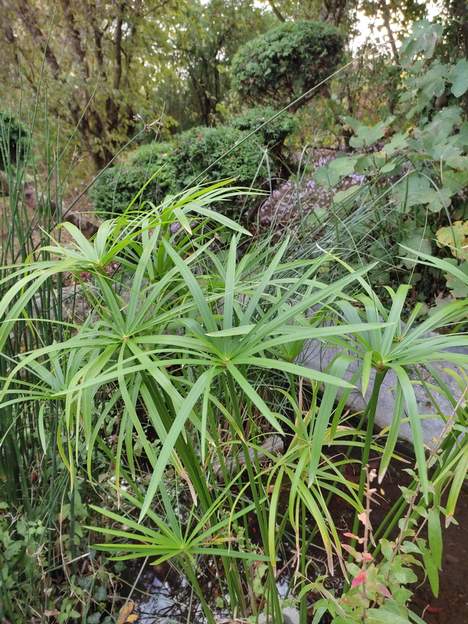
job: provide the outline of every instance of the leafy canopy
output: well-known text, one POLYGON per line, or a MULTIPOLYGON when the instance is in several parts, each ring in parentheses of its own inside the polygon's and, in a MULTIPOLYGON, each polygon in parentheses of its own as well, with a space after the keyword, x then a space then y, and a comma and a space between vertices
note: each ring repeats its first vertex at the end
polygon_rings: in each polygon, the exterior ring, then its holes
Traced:
POLYGON ((343 38, 336 28, 326 23, 309 21, 300 21, 293 23, 287 22, 250 41, 239 49, 232 62, 233 87, 244 100, 253 103, 271 102, 285 105, 288 100, 297 98, 329 76, 337 67, 341 61, 343 50, 343 38))

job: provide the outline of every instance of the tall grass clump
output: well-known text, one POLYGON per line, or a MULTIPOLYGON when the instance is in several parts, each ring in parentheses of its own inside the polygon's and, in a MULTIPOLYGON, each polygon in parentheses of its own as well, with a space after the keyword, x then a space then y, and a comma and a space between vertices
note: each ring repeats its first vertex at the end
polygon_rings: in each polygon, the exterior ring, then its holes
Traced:
MULTIPOLYGON (((338 499, 359 518, 365 512, 366 494, 363 478, 356 484, 349 476, 346 466, 367 465, 371 453, 381 458, 381 478, 394 457, 399 423, 407 417, 414 433, 416 495, 425 506, 440 510, 442 496, 463 464, 467 446, 457 433, 466 425, 462 411, 457 405, 438 454, 425 455, 420 433, 420 419, 409 374, 411 367, 441 360, 463 363, 449 348, 466 344, 466 338, 456 333, 428 341, 426 331, 444 328, 461 320, 464 307, 458 302, 446 307, 426 323, 418 324, 414 313, 401 325, 407 287, 392 292, 390 308, 380 301, 365 279, 371 265, 356 270, 328 253, 290 261, 286 259, 287 237, 273 251, 268 240, 245 246, 250 233, 212 208, 253 193, 247 189, 218 184, 190 189, 156 204, 149 201, 139 205, 137 195, 122 216, 103 222, 91 242, 70 222, 63 225, 72 241, 68 246, 52 240, 32 263, 27 259, 2 278, 0 344, 6 345, 13 328, 34 318, 26 312, 42 287, 64 275, 74 276, 91 312, 83 324, 70 324, 62 337, 23 347, 6 362, 0 399, 1 408, 30 411, 38 428, 44 427, 44 414, 50 415, 61 460, 67 468, 72 489, 83 479, 102 492, 102 503, 91 506, 102 518, 94 530, 104 538, 96 547, 121 560, 146 557, 154 565, 170 560, 188 579, 209 622, 215 621, 211 597, 200 582, 199 571, 206 560, 217 566, 220 592, 228 596, 225 608, 233 618, 260 614, 280 622, 282 606, 276 583, 283 567, 294 561, 291 590, 297 597, 310 571, 310 557, 320 554, 329 573, 339 570, 348 578, 342 541, 329 501, 338 499), (377 440, 373 434, 373 417, 382 379, 389 368, 397 373, 399 388, 392 428, 377 440), (344 348, 326 372, 301 365, 297 359, 306 339, 344 348), (356 384, 373 387, 365 421, 360 425, 348 420, 343 396, 356 384), (353 357, 362 364, 357 378, 348 383, 342 379, 353 357), (98 484, 103 457, 113 475, 112 488, 98 484), (334 265, 341 265, 341 278, 326 280, 334 265)), ((382 532, 405 510, 404 502, 388 520, 382 532)), ((304 618, 308 604, 304 597, 299 602, 304 618)), ((456 501, 457 483, 451 489, 451 501, 456 501)))
MULTIPOLYGON (((401 175, 389 180, 388 161, 376 170, 373 156, 363 156, 368 183, 342 191, 310 239, 277 231, 256 238, 232 218, 237 208, 260 197, 251 178, 262 172, 254 150, 242 169, 238 149, 279 118, 294 102, 281 111, 260 114, 269 118, 223 134, 219 146, 215 129, 192 130, 182 136, 187 175, 180 175, 169 196, 157 182, 166 147, 140 151, 137 174, 123 185, 118 210, 113 211, 116 187, 101 188, 104 220, 89 237, 70 221, 62 224, 60 164, 46 148, 44 179, 34 214, 28 201, 34 169, 31 133, 2 129, 3 230, 0 277, 0 461, 2 485, 0 531, 6 554, 1 553, 0 617, 13 621, 56 616, 59 623, 71 620, 100 621, 109 601, 95 596, 96 581, 136 559, 157 567, 169 563, 186 579, 208 624, 220 620, 282 622, 285 605, 294 604, 304 624, 313 608, 315 624, 328 612, 335 622, 389 621, 419 622, 409 605, 415 569, 421 566, 437 596, 442 558, 442 523, 452 523, 468 467, 467 416, 464 401, 466 382, 466 298, 459 296, 423 316, 411 281, 417 267, 426 266, 468 286, 465 274, 456 264, 399 241, 409 283, 380 287, 388 256, 374 253, 380 226, 411 205, 401 190, 415 172, 403 170, 399 154, 392 163, 401 175), (377 490, 394 466, 408 477, 377 527, 369 521, 377 490), (416 390, 423 392, 442 429, 439 438, 427 447, 416 390), (395 397, 387 428, 375 432, 375 421, 384 383, 393 374, 395 397), (304 364, 304 350, 310 341, 336 353, 327 367, 304 364), (231 186, 232 180, 203 185, 206 174, 224 177, 226 163, 242 172, 242 185, 231 186), (84 319, 64 311, 64 283, 73 285, 75 299, 86 312, 84 319), (442 362, 462 391, 457 401, 437 368, 442 362), (356 388, 367 401, 363 413, 353 413, 347 401, 356 388), (411 449, 397 445, 402 424, 410 425, 411 449), (208 163, 195 158, 213 140, 216 156, 208 163), (331 593, 324 580, 336 574, 343 596, 331 593), (155 173, 139 186, 138 178, 155 158, 155 173), (103 573, 96 552, 111 555, 103 573), (445 414, 436 397, 447 399, 452 411, 445 414), (53 586, 67 581, 59 597, 53 586), (366 219, 377 211, 371 232, 366 219), (204 584, 204 571, 211 570, 210 585, 204 584), (345 532, 337 520, 346 517, 345 532)), ((319 179, 358 174, 358 157, 349 156, 317 173, 319 179)), ((305 23, 298 30, 332 37, 333 53, 342 53, 339 35, 305 23)), ((356 141, 366 146, 377 130, 356 123, 356 141)), ((288 26, 269 35, 285 41, 295 29, 288 26)), ((330 79, 315 81, 311 65, 309 95, 330 79)), ((106 170, 111 179, 122 170, 106 170)), ((404 147, 414 157, 413 142, 404 147)), ((293 93, 297 104, 306 94, 293 93)))
MULTIPOLYGON (((0 124, 2 193, 1 228, 2 236, 0 244, 1 268, 0 300, 7 305, 7 286, 14 267, 33 263, 38 256, 37 249, 46 238, 45 230, 50 229, 56 219, 60 219, 60 191, 53 187, 52 178, 56 165, 50 153, 45 153, 45 171, 35 171, 33 160, 32 128, 10 115, 2 114, 0 124), (41 198, 36 197, 38 191, 35 182, 38 176, 43 176, 45 184, 41 184, 41 198)), ((18 410, 10 405, 3 410, 0 425, 0 449, 1 471, 8 500, 29 506, 32 502, 30 498, 29 475, 32 467, 36 466, 42 450, 39 437, 36 433, 37 414, 33 405, 28 408, 18 410)), ((18 319, 13 332, 11 325, 5 326, 5 338, 2 344, 0 366, 3 378, 7 373, 13 359, 22 351, 39 347, 52 341, 62 333, 59 324, 61 318, 60 304, 51 283, 47 281, 35 289, 35 294, 21 310, 17 307, 18 319), (41 317, 42 321, 33 323, 27 320, 41 317), (53 319, 57 324, 47 322, 53 319)), ((55 445, 50 443, 50 452, 54 453, 55 445)), ((23 381, 27 383, 27 374, 23 381)))

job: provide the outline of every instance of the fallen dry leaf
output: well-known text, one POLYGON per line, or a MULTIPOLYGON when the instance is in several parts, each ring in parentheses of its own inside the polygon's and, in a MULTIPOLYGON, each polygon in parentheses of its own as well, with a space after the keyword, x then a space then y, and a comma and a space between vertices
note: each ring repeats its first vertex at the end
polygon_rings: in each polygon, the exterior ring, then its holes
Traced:
POLYGON ((131 601, 126 602, 120 610, 118 615, 117 624, 130 624, 138 621, 138 614, 134 613, 135 607, 135 602, 131 601))

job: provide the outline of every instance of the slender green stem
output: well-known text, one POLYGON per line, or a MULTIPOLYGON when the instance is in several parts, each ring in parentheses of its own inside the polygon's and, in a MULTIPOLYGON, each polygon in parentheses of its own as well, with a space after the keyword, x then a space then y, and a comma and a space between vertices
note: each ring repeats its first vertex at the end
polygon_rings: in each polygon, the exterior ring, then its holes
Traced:
MULTIPOLYGON (((381 386, 387 371, 385 370, 376 372, 372 393, 365 413, 367 420, 366 434, 361 457, 361 470, 359 483, 358 496, 361 503, 364 502, 366 479, 366 470, 369 460, 375 422, 375 418, 381 386)), ((359 528, 359 519, 356 511, 354 519, 352 532, 356 535, 359 528)), ((355 547, 355 540, 353 540, 352 546, 355 547)))
POLYGON ((200 601, 201 606, 209 624, 216 624, 215 619, 198 581, 194 567, 194 563, 191 558, 187 558, 182 561, 182 566, 185 574, 191 585, 195 591, 200 601))
MULTIPOLYGON (((256 517, 258 522, 264 550, 267 555, 269 554, 268 543, 268 523, 266 506, 262 502, 263 497, 260 493, 257 486, 257 480, 254 473, 252 462, 246 442, 242 439, 242 444, 246 467, 249 479, 249 483, 254 501, 256 512, 256 517)), ((275 622, 280 621, 281 615, 281 607, 279 601, 275 575, 271 564, 269 564, 267 574, 267 590, 266 595, 267 599, 266 612, 267 618, 272 617, 275 622)), ((228 385, 234 414, 239 428, 243 431, 243 425, 239 407, 239 402, 235 387, 232 378, 228 375, 228 385)))

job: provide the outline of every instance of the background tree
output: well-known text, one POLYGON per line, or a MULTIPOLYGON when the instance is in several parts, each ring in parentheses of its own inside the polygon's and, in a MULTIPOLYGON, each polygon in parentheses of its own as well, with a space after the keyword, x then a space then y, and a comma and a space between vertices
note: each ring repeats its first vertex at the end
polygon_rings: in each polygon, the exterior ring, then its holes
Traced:
POLYGON ((394 63, 399 65, 398 41, 408 34, 412 24, 419 19, 421 19, 427 15, 427 3, 421 3, 416 0, 407 0, 404 2, 397 0, 362 0, 358 3, 357 7, 362 13, 372 19, 375 24, 373 28, 382 31, 384 35, 383 41, 389 47, 394 63))
MULTIPOLYGON (((46 91, 49 111, 64 122, 76 127, 82 142, 97 169, 108 163, 118 147, 125 141, 135 125, 135 111, 155 111, 149 91, 140 89, 148 74, 144 58, 145 29, 150 16, 156 14, 160 17, 171 8, 170 0, 130 1, 117 1, 61 0, 53 4, 36 0, 0 0, 2 51, 6 56, 11 80, 15 79, 24 99, 24 92, 28 86, 33 98, 46 91)), ((157 21, 151 21, 153 46, 160 37, 161 27, 155 27, 157 21)))
POLYGON ((152 121, 164 114, 183 128, 197 123, 212 124, 216 110, 229 85, 228 67, 238 46, 270 26, 273 18, 250 0, 212 0, 206 3, 199 0, 133 0, 129 1, 79 0, 60 0, 52 6, 41 0, 0 0, 0 47, 6 61, 0 71, 0 76, 5 84, 12 87, 10 100, 26 99, 24 94, 29 93, 31 104, 46 92, 50 113, 78 131, 82 145, 90 156, 96 169, 102 168, 141 123, 135 117, 152 121))
POLYGON ((273 21, 251 0, 213 0, 209 2, 195 1, 180 3, 177 11, 172 14, 166 33, 167 37, 166 47, 160 49, 161 55, 156 61, 157 65, 170 62, 174 75, 180 82, 184 90, 184 114, 187 118, 187 95, 191 104, 188 108, 193 111, 193 121, 207 125, 214 125, 217 108, 225 96, 229 85, 229 67, 234 54, 241 45, 267 29, 273 21))
POLYGON ((345 28, 348 26, 354 10, 357 5, 357 0, 268 0, 268 4, 273 14, 281 21, 299 20, 301 19, 325 21, 335 26, 345 28))
MULTIPOLYGON (((250 41, 240 49, 234 58, 232 65, 233 85, 241 98, 251 103, 272 103, 283 106, 290 101, 296 99, 335 71, 342 58, 343 50, 343 38, 335 27, 321 22, 301 21, 299 22, 287 22, 250 41)), ((300 108, 309 98, 305 98, 293 108, 300 108)))

